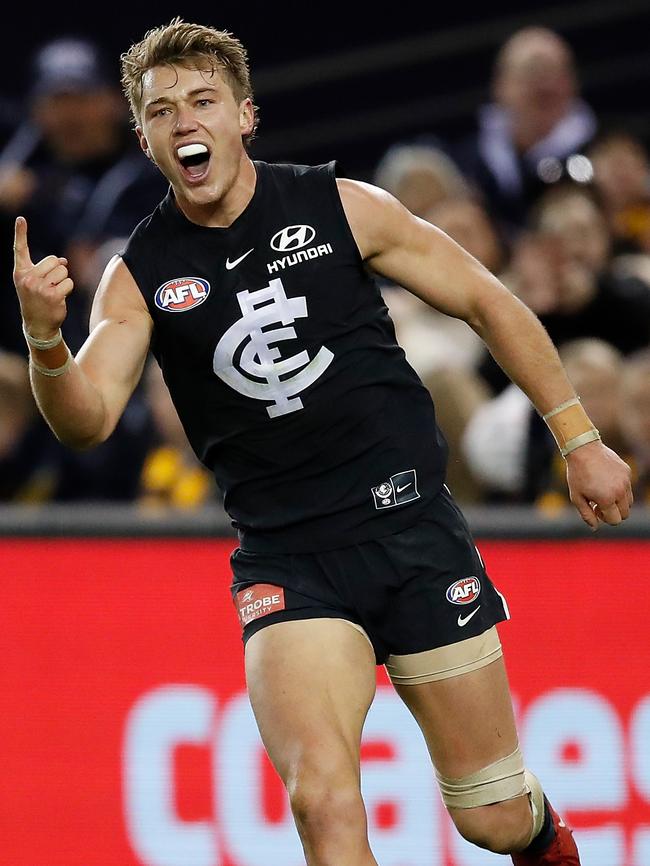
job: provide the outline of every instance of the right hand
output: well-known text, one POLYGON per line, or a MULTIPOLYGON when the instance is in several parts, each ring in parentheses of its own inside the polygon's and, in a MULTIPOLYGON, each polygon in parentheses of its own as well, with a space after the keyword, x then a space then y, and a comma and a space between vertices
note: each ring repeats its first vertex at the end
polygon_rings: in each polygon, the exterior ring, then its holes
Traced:
POLYGON ((67 259, 51 255, 34 264, 31 259, 27 239, 27 224, 24 217, 18 216, 15 224, 13 277, 19 300, 25 328, 32 337, 39 339, 49 339, 55 336, 66 316, 66 297, 75 288, 72 279, 68 276, 67 259))
POLYGON ((628 517, 633 503, 633 496, 631 484, 631 469, 616 453, 599 441, 580 446, 566 456, 568 486, 571 500, 585 522, 595 531, 598 527, 600 521, 615 526, 628 517))

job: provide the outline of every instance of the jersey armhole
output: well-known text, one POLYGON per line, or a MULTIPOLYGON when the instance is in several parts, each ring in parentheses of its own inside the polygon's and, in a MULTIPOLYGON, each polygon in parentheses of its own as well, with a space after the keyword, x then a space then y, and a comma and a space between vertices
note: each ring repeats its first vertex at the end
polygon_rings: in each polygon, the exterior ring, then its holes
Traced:
POLYGON ((129 243, 117 254, 129 272, 139 293, 142 297, 153 323, 153 327, 151 335, 150 346, 150 352, 158 361, 158 340, 156 322, 153 305, 143 290, 137 277, 129 263, 130 254, 129 243))
POLYGON ((151 308, 148 300, 140 285, 140 282, 136 276, 133 268, 130 263, 130 251, 127 246, 121 251, 117 253, 117 254, 128 271, 138 291, 142 297, 147 307, 151 313, 151 308))
POLYGON ((335 206, 341 217, 343 225, 353 247, 358 262, 361 267, 365 268, 366 266, 347 218, 336 181, 338 177, 342 177, 342 169, 339 160, 333 160, 327 163, 327 172, 330 178, 333 198, 335 206))

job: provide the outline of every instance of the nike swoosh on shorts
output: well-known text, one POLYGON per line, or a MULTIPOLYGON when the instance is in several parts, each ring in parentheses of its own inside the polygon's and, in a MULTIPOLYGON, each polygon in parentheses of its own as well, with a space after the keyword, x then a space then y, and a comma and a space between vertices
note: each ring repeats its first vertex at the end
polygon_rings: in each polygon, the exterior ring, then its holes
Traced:
POLYGON ((461 627, 465 626, 478 611, 481 605, 480 605, 465 617, 463 618, 462 614, 459 614, 457 623, 461 627))

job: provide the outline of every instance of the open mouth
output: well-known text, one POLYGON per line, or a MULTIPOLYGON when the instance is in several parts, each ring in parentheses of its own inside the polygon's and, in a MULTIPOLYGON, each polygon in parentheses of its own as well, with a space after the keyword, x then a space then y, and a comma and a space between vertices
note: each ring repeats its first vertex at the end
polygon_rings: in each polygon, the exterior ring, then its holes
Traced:
POLYGON ((185 176, 189 181, 195 182, 202 180, 207 173, 210 160, 210 153, 206 145, 199 143, 194 143, 181 146, 177 150, 177 156, 185 176))

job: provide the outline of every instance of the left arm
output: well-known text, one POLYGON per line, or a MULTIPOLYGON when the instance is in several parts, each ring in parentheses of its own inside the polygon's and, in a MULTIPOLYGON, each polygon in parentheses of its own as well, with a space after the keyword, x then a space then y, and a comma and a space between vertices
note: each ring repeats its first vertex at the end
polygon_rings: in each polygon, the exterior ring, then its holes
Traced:
MULTIPOLYGON (((465 321, 481 337, 496 360, 510 378, 529 398, 540 414, 545 414, 576 396, 553 344, 538 318, 493 275, 442 231, 410 213, 391 195, 368 184, 342 179, 337 181, 345 212, 362 257, 369 267, 415 294, 437 310, 465 321)), ((567 454, 567 474, 571 499, 585 521, 595 529, 600 519, 615 525, 628 516, 632 498, 629 467, 612 451, 599 441, 592 441, 567 454)))

